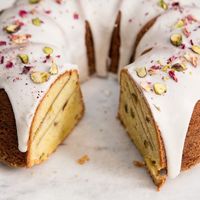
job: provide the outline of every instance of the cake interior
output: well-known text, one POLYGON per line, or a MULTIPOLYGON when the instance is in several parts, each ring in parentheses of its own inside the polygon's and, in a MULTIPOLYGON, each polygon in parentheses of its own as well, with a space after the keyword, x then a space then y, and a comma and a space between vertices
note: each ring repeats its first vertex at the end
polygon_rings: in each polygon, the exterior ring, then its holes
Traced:
POLYGON ((76 71, 72 71, 61 76, 52 86, 40 104, 37 110, 32 124, 30 137, 29 142, 28 159, 27 163, 28 167, 30 167, 43 161, 47 159, 50 154, 55 151, 57 147, 69 134, 78 122, 82 116, 84 111, 84 108, 79 84, 78 75, 76 71))
POLYGON ((129 135, 142 156, 145 162, 147 168, 152 177, 154 182, 158 187, 162 186, 166 179, 166 168, 165 153, 163 148, 162 141, 159 134, 153 118, 151 114, 150 109, 145 99, 136 83, 132 80, 128 73, 126 69, 121 70, 120 84, 121 83, 119 111, 119 117, 126 130, 129 135))

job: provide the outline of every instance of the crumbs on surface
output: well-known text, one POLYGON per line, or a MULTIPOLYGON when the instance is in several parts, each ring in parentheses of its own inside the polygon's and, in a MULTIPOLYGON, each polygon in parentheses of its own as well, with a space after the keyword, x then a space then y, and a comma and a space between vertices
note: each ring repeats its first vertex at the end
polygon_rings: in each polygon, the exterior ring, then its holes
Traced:
POLYGON ((81 165, 83 165, 90 160, 89 156, 87 154, 85 155, 84 155, 80 158, 77 160, 77 163, 81 165))
POLYGON ((145 163, 143 162, 134 160, 133 163, 134 166, 140 168, 144 168, 145 167, 145 163))

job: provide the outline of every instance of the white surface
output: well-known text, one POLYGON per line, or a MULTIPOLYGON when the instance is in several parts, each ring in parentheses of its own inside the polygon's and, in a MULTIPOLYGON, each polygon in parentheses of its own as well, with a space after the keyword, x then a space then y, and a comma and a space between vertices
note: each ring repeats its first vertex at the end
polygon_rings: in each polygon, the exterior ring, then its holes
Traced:
POLYGON ((198 166, 189 171, 182 174, 174 180, 169 180, 159 193, 157 191, 145 169, 137 168, 132 164, 133 160, 140 160, 141 158, 119 122, 115 117, 116 116, 118 101, 118 85, 115 79, 111 77, 107 80, 94 78, 90 80, 82 86, 86 105, 86 110, 85 117, 69 137, 50 158, 48 161, 31 169, 13 169, 0 165, 0 200, 69 200, 122 200, 135 200, 148 200, 152 199, 167 200, 182 199, 180 200, 196 199, 200 199, 199 185, 200 167, 198 166), (80 165, 75 161, 87 153, 91 160, 84 165, 80 165))

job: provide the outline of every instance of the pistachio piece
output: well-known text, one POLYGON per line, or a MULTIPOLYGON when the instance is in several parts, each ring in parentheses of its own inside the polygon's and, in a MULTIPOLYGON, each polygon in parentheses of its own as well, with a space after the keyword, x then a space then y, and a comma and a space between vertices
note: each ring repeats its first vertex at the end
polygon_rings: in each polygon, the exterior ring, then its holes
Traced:
POLYGON ((26 54, 19 54, 18 56, 23 64, 28 64, 29 62, 29 56, 26 54))
POLYGON ((157 95, 161 95, 167 92, 167 88, 165 84, 159 83, 155 83, 153 86, 154 91, 157 95))
POLYGON ((179 47, 177 46, 180 46, 182 43, 182 35, 180 34, 173 34, 173 36, 172 34, 170 38, 172 45, 179 47))
POLYGON ((56 75, 58 72, 58 67, 54 62, 51 66, 51 67, 49 71, 50 74, 52 75, 56 75))
POLYGON ((137 68, 136 71, 138 77, 143 78, 147 75, 147 72, 145 67, 139 67, 141 68, 137 68))
POLYGON ((198 63, 198 56, 192 53, 186 53, 184 56, 185 59, 189 62, 195 67, 197 67, 198 63))
POLYGON ((181 72, 187 70, 187 67, 183 64, 177 63, 173 65, 172 65, 171 69, 175 70, 176 71, 181 72))
POLYGON ((36 4, 40 2, 42 0, 29 0, 29 3, 32 4, 36 4))
POLYGON ((18 24, 13 24, 6 26, 4 29, 7 33, 11 34, 15 33, 20 30, 20 25, 18 24))
POLYGON ((192 51, 200 55, 200 46, 194 45, 192 47, 192 51))
POLYGON ((165 10, 169 9, 168 8, 168 4, 163 0, 160 0, 159 2, 159 6, 165 10))
POLYGON ((31 79, 34 83, 38 84, 46 82, 49 80, 50 74, 48 72, 34 71, 36 72, 32 72, 31 75, 31 79))
POLYGON ((164 72, 168 72, 166 71, 171 68, 171 65, 166 65, 162 67, 162 71, 164 72))
POLYGON ((179 20, 175 25, 175 28, 182 28, 185 24, 183 20, 179 20))
POLYGON ((42 22, 42 19, 41 21, 38 17, 33 19, 32 20, 32 24, 36 26, 41 26, 42 22))
POLYGON ((44 53, 48 55, 51 55, 53 53, 53 49, 50 47, 44 47, 43 50, 44 53))
POLYGON ((10 39, 13 43, 18 44, 23 44, 28 43, 29 39, 29 38, 33 37, 29 34, 17 35, 12 34, 14 35, 11 35, 10 39))

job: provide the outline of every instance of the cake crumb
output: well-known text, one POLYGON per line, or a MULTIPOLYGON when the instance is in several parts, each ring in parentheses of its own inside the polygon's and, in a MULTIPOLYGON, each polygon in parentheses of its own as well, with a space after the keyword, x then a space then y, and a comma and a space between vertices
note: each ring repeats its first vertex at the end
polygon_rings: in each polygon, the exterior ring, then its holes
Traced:
POLYGON ((77 160, 77 162, 78 164, 83 165, 90 160, 90 159, 88 155, 85 155, 83 156, 77 160))
POLYGON ((145 167, 145 163, 143 162, 134 160, 133 163, 135 167, 141 168, 145 167))

